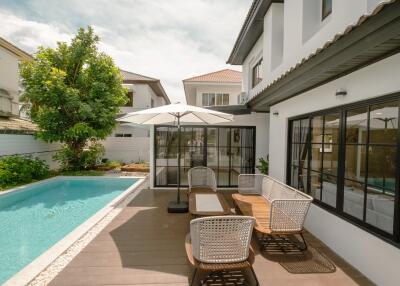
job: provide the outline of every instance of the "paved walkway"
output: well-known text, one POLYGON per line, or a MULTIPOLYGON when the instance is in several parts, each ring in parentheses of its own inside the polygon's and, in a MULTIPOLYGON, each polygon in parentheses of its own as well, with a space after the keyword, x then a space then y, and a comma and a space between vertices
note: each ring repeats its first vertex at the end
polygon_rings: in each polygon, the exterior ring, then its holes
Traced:
MULTIPOLYGON (((186 258, 184 246, 184 239, 189 230, 189 214, 167 214, 166 209, 167 203, 175 197, 175 192, 163 191, 144 190, 52 281, 51 285, 61 286, 66 285, 140 285, 153 286, 174 285, 179 286, 188 285, 188 275, 190 271, 186 258)), ((367 279, 337 256, 320 242, 308 233, 306 237, 311 246, 326 255, 335 263, 337 268, 334 273, 322 274, 292 274, 288 272, 277 262, 257 252, 254 268, 261 285, 308 285, 373 285, 367 279)), ((216 283, 212 285, 224 285, 216 283)), ((257 247, 255 241, 253 246, 257 247)))

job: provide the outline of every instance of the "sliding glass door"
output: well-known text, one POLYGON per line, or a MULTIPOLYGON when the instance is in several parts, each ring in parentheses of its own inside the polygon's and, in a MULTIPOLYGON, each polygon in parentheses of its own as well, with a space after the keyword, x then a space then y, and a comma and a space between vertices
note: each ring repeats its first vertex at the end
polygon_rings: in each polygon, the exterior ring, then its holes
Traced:
POLYGON ((179 147, 181 151, 181 184, 184 186, 188 184, 187 179, 187 173, 190 168, 198 166, 207 166, 214 170, 217 178, 217 184, 221 187, 232 187, 237 186, 237 179, 239 174, 244 173, 254 173, 255 161, 255 127, 240 127, 236 126, 232 127, 208 126, 185 126, 181 128, 181 139, 178 145, 177 134, 177 128, 168 126, 155 126, 155 186, 176 186, 177 173, 177 151, 179 147))
POLYGON ((400 150, 400 133, 399 128, 400 96, 393 96, 386 99, 382 98, 303 116, 290 121, 289 151, 288 166, 288 180, 289 184, 313 196, 318 204, 364 227, 370 231, 389 238, 394 241, 400 242, 400 230, 398 213, 400 209, 399 202, 399 174, 400 170, 398 162, 400 150))

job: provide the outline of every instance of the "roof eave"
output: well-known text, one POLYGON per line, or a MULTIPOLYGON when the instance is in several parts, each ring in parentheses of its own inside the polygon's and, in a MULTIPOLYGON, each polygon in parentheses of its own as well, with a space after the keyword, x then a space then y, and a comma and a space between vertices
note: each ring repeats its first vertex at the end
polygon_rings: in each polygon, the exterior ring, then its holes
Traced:
POLYGON ((269 8, 272 3, 283 3, 285 0, 254 0, 245 19, 244 23, 235 42, 234 46, 226 63, 234 65, 241 65, 249 53, 256 42, 263 32, 263 26, 264 24, 263 19, 269 8))

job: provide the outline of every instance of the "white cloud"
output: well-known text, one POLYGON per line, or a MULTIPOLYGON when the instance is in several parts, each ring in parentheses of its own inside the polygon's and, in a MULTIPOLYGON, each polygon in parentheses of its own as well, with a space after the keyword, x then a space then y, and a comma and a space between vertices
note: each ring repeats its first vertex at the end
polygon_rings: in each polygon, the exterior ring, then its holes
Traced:
POLYGON ((0 5, 0 35, 8 39, 27 51, 34 52, 39 45, 48 46, 54 46, 57 41, 68 41, 80 26, 92 25, 101 38, 100 48, 114 58, 116 64, 124 69, 160 79, 172 101, 182 100, 184 96, 181 79, 199 74, 213 71, 226 67, 225 62, 233 45, 251 1, 247 0, 227 0, 223 1, 199 0, 155 0, 151 1, 139 0, 132 1, 126 0, 108 0, 86 1, 79 0, 59 1, 30 0, 13 6, 0 5))

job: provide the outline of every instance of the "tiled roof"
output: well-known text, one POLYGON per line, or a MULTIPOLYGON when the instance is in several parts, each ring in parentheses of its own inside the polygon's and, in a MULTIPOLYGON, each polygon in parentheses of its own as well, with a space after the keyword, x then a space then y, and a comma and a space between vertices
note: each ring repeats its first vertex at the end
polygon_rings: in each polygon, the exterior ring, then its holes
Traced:
POLYGON ((241 83, 242 81, 242 72, 234 70, 229 69, 225 69, 223 70, 222 70, 197 76, 193 77, 183 80, 185 82, 210 82, 229 83, 241 83))
POLYGON ((254 100, 260 96, 265 91, 273 86, 290 74, 302 66, 307 62, 313 58, 317 56, 339 40, 343 37, 348 34, 356 28, 362 25, 366 21, 372 17, 378 14, 387 6, 396 2, 400 2, 400 0, 387 0, 380 3, 371 13, 367 14, 361 16, 356 23, 348 25, 343 32, 337 34, 330 40, 325 43, 322 47, 315 50, 314 52, 300 60, 297 64, 288 69, 277 78, 266 86, 259 90, 249 101, 249 102, 254 100))
POLYGON ((0 117, 0 133, 17 132, 34 133, 34 132, 39 130, 36 124, 32 123, 31 121, 15 117, 5 118, 4 117, 0 117))

